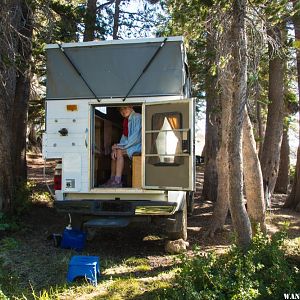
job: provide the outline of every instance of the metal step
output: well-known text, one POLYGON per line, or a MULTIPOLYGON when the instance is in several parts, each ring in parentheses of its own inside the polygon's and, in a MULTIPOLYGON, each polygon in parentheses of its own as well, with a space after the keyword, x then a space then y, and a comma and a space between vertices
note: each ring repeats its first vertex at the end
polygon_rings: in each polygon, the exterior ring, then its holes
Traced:
POLYGON ((130 222, 130 218, 122 217, 115 218, 113 217, 109 217, 105 218, 100 218, 92 219, 88 221, 83 224, 84 227, 127 227, 130 222))

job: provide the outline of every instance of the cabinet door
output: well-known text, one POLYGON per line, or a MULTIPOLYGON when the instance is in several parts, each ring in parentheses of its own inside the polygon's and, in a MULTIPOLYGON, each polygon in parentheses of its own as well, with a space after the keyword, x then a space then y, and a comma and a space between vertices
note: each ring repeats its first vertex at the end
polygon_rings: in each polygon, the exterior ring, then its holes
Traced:
POLYGON ((145 104, 144 109, 144 126, 145 134, 143 151, 144 155, 144 188, 172 190, 194 190, 194 132, 194 101, 190 99, 182 101, 173 101, 169 103, 149 104, 145 104))

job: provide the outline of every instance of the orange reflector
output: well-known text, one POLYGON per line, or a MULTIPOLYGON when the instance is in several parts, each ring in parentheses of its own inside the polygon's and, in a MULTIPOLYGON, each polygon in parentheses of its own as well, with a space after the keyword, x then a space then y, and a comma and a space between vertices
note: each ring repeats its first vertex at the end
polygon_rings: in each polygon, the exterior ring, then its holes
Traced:
POLYGON ((67 105, 66 108, 67 106, 67 111, 77 111, 78 110, 78 106, 76 105, 67 105))

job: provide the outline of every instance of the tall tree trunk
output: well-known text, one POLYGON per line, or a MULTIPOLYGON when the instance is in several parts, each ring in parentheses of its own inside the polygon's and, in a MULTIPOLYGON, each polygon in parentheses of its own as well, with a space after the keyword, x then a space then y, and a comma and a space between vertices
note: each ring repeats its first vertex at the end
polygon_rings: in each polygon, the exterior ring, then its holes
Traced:
POLYGON ((120 8, 120 4, 121 0, 115 0, 115 9, 114 16, 113 33, 113 39, 115 40, 119 38, 118 36, 119 24, 120 8))
POLYGON ((280 163, 278 175, 274 191, 277 193, 280 193, 287 194, 288 191, 289 179, 290 157, 289 159, 290 151, 289 143, 288 128, 288 124, 285 129, 283 131, 281 147, 280 154, 280 163))
MULTIPOLYGON (((230 109, 228 105, 231 100, 230 92, 227 90, 226 77, 222 77, 222 72, 219 72, 218 76, 220 83, 220 94, 216 95, 215 94, 217 89, 216 84, 207 89, 208 97, 207 109, 209 113, 206 116, 206 123, 207 125, 205 139, 205 146, 207 150, 205 155, 205 160, 207 160, 206 155, 210 161, 206 162, 205 170, 206 174, 206 180, 205 184, 209 185, 203 195, 203 197, 213 195, 213 189, 215 184, 217 183, 216 190, 216 201, 213 213, 206 235, 213 237, 218 229, 222 229, 225 223, 229 207, 229 198, 228 155, 228 126, 230 122, 230 109), (214 175, 214 168, 216 168, 217 174, 214 175), (216 176, 217 182, 212 182, 216 176), (209 167, 208 172, 206 169, 207 165, 209 167), (214 153, 216 150, 216 156, 214 153)), ((214 42, 212 40, 208 40, 208 50, 213 46, 214 42)))
POLYGON ((229 202, 233 225, 236 233, 238 242, 241 247, 245 249, 250 245, 252 232, 250 222, 243 201, 243 177, 242 154, 242 131, 244 115, 244 111, 247 98, 247 56, 246 33, 245 24, 246 4, 246 0, 235 0, 233 4, 233 19, 229 37, 231 48, 230 53, 232 58, 229 65, 230 70, 228 84, 228 89, 231 93, 232 97, 232 101, 230 104, 231 116, 228 131, 229 175, 229 202))
POLYGON ((0 210, 2 209, 6 211, 11 208, 15 190, 15 181, 13 151, 14 147, 13 140, 13 133, 14 127, 11 123, 14 113, 14 98, 16 87, 16 81, 17 75, 15 61, 15 57, 17 54, 19 39, 18 31, 21 20, 21 0, 5 0, 0 11, 0 57, 5 57, 5 60, 0 59, 0 171, 0 210))
POLYGON ((85 25, 84 36, 83 41, 90 41, 94 40, 95 36, 96 18, 96 8, 97 0, 87 0, 87 5, 85 17, 85 22, 84 20, 85 25))
POLYGON ((27 150, 31 151, 35 153, 41 153, 42 146, 40 142, 40 139, 37 134, 36 129, 36 124, 31 122, 28 122, 27 129, 28 127, 27 140, 27 150))
MULTIPOLYGON (((286 201, 284 206, 288 208, 292 208, 298 210, 296 211, 300 211, 300 143, 299 141, 297 156, 296 170, 292 188, 292 190, 286 201)), ((293 20, 295 30, 295 34, 296 42, 300 43, 300 14, 298 11, 298 13, 294 15, 293 20)), ((297 49, 296 55, 297 63, 298 87, 299 97, 300 95, 300 53, 299 49, 297 49)), ((295 7, 298 1, 294 0, 293 2, 292 0, 294 7, 295 7)), ((299 128, 299 140, 300 142, 300 126, 299 128)), ((300 106, 300 96, 299 98, 299 108, 300 106)))
POLYGON ((290 208, 300 212, 300 148, 298 145, 297 157, 296 170, 293 184, 291 192, 287 198, 285 203, 284 206, 286 208, 290 208))
MULTIPOLYGON (((216 231, 224 226, 229 207, 229 182, 228 171, 229 173, 228 166, 228 152, 227 135, 225 140, 222 140, 219 151, 218 151, 216 163, 218 175, 217 200, 215 204, 213 214, 206 234, 213 238, 216 231)), ((222 128, 222 136, 227 130, 222 128)))
POLYGON ((22 184, 27 179, 26 156, 26 136, 27 120, 28 104, 30 93, 31 63, 32 46, 31 45, 33 29, 33 13, 31 9, 24 0, 22 3, 22 24, 19 30, 21 36, 18 48, 18 52, 20 57, 21 66, 19 68, 17 75, 16 87, 13 106, 14 108, 14 113, 11 121, 13 144, 12 155, 14 160, 13 165, 16 185, 22 184))
POLYGON ((265 206, 263 185, 263 181, 260 163, 257 153, 256 149, 256 145, 253 133, 253 129, 247 110, 245 110, 245 113, 243 125, 243 156, 244 176, 245 188, 247 203, 247 209, 251 224, 253 233, 257 230, 258 225, 263 232, 266 232, 265 213, 266 211, 265 206))
POLYGON ((234 229, 237 235, 238 242, 241 247, 247 248, 250 243, 252 234, 250 221, 247 214, 243 200, 242 136, 243 114, 246 101, 247 79, 247 67, 245 22, 246 0, 235 0, 232 13, 232 24, 230 29, 225 31, 223 36, 224 41, 220 43, 220 56, 231 58, 225 68, 220 68, 218 74, 220 84, 222 113, 221 126, 221 133, 222 135, 220 147, 217 156, 218 184, 218 196, 210 226, 207 232, 212 237, 216 229, 220 228, 224 225, 229 205, 234 229))
POLYGON ((260 93, 259 88, 257 83, 257 85, 255 94, 256 106, 256 113, 257 125, 256 129, 258 134, 258 141, 256 144, 256 145, 258 149, 258 157, 261 158, 262 148, 264 137, 264 126, 262 116, 262 106, 259 100, 260 96, 260 93))
MULTIPOLYGON (((283 92, 284 84, 283 80, 284 76, 284 59, 277 54, 273 54, 274 50, 269 44, 269 99, 267 123, 261 158, 261 164, 264 183, 266 192, 267 189, 270 196, 273 193, 275 186, 279 168, 280 156, 280 149, 283 127, 284 104, 283 97, 283 92)), ((277 26, 269 33, 278 43, 282 43, 281 31, 277 26)), ((264 196, 268 199, 267 195, 264 196)))
POLYGON ((217 200, 214 207, 213 215, 206 234, 213 238, 216 231, 224 226, 229 207, 229 179, 228 172, 229 174, 228 157, 228 128, 230 121, 230 111, 227 104, 231 102, 230 93, 226 91, 227 84, 221 80, 220 81, 221 86, 225 86, 221 93, 220 98, 221 103, 222 107, 221 118, 221 137, 220 146, 217 154, 216 161, 217 172, 218 176, 217 195, 217 200))
POLYGON ((205 163, 204 180, 202 194, 202 198, 214 202, 218 201, 217 200, 218 176, 217 172, 216 159, 217 153, 219 146, 220 116, 220 97, 217 91, 217 78, 211 74, 209 70, 213 64, 215 60, 214 43, 212 35, 208 34, 207 41, 207 48, 208 64, 206 74, 206 118, 205 141, 205 149, 204 151, 205 163))

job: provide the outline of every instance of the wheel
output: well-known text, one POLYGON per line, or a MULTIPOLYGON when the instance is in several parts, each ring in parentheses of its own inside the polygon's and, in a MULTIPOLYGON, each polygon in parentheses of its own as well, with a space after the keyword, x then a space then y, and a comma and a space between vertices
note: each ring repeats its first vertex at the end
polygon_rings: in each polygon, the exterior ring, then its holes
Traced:
POLYGON ((86 230, 86 240, 89 241, 93 241, 96 236, 97 232, 97 229, 92 227, 87 227, 86 230))
POLYGON ((172 230, 169 230, 167 233, 169 239, 174 240, 180 239, 187 240, 187 210, 186 199, 184 199, 184 204, 182 210, 175 213, 175 220, 172 230))
POLYGON ((72 228, 78 229, 81 230, 83 229, 83 222, 84 224, 83 217, 80 215, 74 214, 73 216, 72 214, 71 222, 72 228))
POLYGON ((194 192, 192 191, 186 193, 187 205, 187 214, 188 216, 192 216, 194 211, 194 192))

